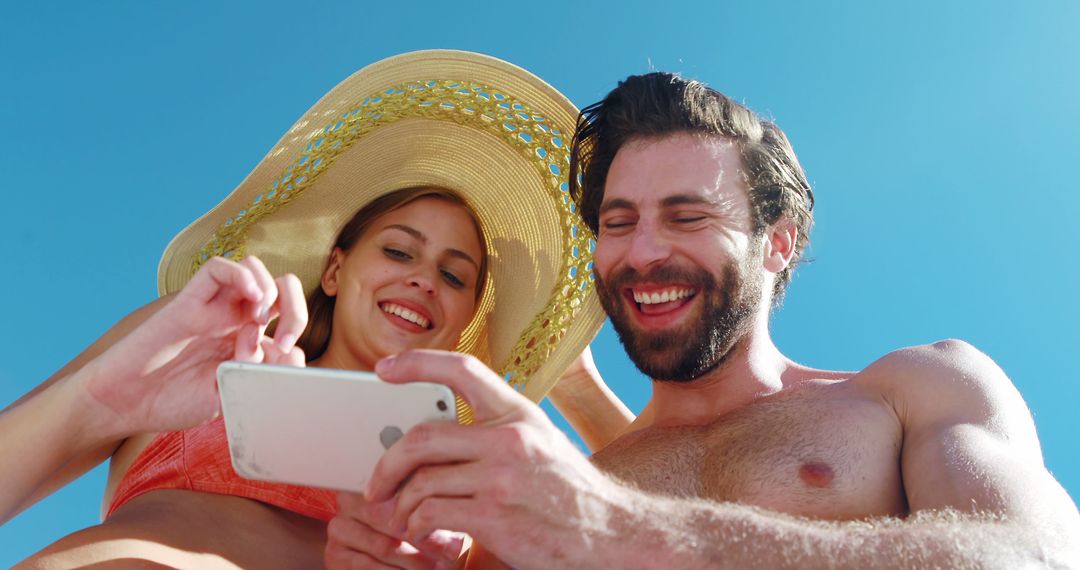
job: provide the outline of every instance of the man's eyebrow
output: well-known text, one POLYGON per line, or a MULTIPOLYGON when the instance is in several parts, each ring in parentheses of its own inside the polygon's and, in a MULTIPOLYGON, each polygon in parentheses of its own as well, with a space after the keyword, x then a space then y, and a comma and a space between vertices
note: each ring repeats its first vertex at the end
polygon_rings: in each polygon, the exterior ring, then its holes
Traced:
POLYGON ((666 208, 683 205, 703 205, 717 207, 721 206, 718 202, 700 195, 684 194, 678 194, 666 197, 660 203, 661 207, 666 208))
POLYGON ((628 200, 620 198, 615 198, 604 202, 603 202, 600 207, 598 214, 602 215, 608 211, 615 209, 634 209, 634 203, 628 200))
MULTIPOLYGON (((716 207, 722 206, 716 201, 700 195, 694 194, 677 194, 668 196, 661 200, 660 205, 663 209, 682 205, 702 205, 716 207)), ((599 213, 601 215, 608 211, 616 209, 635 209, 635 204, 628 200, 620 198, 615 198, 603 203, 600 208, 599 213)))
MULTIPOLYGON (((427 236, 420 231, 413 227, 401 224, 391 224, 383 228, 383 230, 395 229, 404 232, 422 243, 426 245, 429 242, 427 236)), ((464 251, 453 248, 447 248, 445 253, 449 256, 462 259, 468 262, 478 269, 480 264, 464 251)))

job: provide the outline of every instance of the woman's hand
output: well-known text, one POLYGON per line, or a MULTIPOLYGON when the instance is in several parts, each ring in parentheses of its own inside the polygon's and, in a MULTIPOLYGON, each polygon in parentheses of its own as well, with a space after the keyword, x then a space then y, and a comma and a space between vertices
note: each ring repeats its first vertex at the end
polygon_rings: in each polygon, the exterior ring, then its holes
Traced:
POLYGON ((362 495, 350 493, 338 493, 338 515, 328 524, 325 557, 326 568, 332 569, 385 568, 391 567, 409 569, 450 568, 461 554, 466 538, 465 534, 446 531, 435 531, 415 546, 394 535, 390 529, 382 528, 375 522, 388 520, 396 505, 395 499, 378 503, 372 503, 365 500, 362 495))
POLYGON ((211 258, 181 291, 168 304, 87 366, 88 373, 82 387, 92 403, 100 406, 106 422, 118 435, 182 429, 203 423, 215 417, 220 409, 216 386, 216 369, 221 362, 231 359, 303 366, 305 356, 294 344, 306 326, 307 312, 301 284, 294 275, 285 275, 275 280, 257 258, 249 257, 239 263, 220 258, 211 258), (273 340, 265 336, 266 326, 276 317, 280 317, 273 340))
POLYGON ((220 362, 233 358, 251 361, 304 365, 304 356, 294 343, 306 325, 307 313, 299 281, 292 275, 273 280, 260 261, 251 257, 240 263, 212 258, 179 293, 158 300, 128 316, 72 362, 0 413, 0 464, 5 465, 4 484, 0 486, 0 524, 112 455, 122 440, 134 434, 187 428, 213 418, 219 411, 215 371, 220 362), (263 336, 267 322, 280 314, 275 340, 263 336))

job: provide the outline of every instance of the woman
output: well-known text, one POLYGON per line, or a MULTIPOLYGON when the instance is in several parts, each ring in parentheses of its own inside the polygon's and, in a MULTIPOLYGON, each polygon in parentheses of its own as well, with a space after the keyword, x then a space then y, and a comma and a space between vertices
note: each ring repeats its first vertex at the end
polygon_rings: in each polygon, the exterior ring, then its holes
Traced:
MULTIPOLYGON (((541 80, 507 63, 473 54, 438 51, 407 54, 369 66, 343 82, 306 113, 233 193, 173 240, 163 258, 158 280, 163 294, 181 290, 198 267, 197 277, 228 264, 214 256, 248 257, 241 263, 262 286, 259 311, 242 304, 225 312, 255 316, 217 335, 201 331, 197 342, 179 343, 153 371, 169 367, 193 345, 209 351, 204 358, 179 359, 205 373, 209 362, 232 356, 274 362, 298 362, 300 352, 290 348, 297 332, 297 286, 289 279, 270 281, 269 273, 292 272, 312 291, 312 323, 300 341, 313 364, 366 370, 380 357, 408 347, 455 348, 472 353, 500 370, 528 396, 539 401, 596 332, 602 315, 590 292, 588 238, 565 198, 565 130, 573 125, 574 107, 541 80), (272 313, 283 314, 273 341, 261 335, 272 313), (351 213, 368 203, 334 242, 333 233, 351 213), (318 290, 333 302, 320 304, 318 290)), ((15 505, 31 503, 107 456, 112 456, 104 523, 55 543, 26 564, 56 567, 125 559, 181 566, 321 566, 326 519, 333 514, 333 497, 307 490, 273 488, 242 492, 230 475, 190 483, 185 469, 160 458, 179 455, 186 461, 204 459, 201 451, 186 457, 187 448, 223 442, 219 423, 206 424, 179 435, 156 436, 145 429, 188 427, 202 419, 185 404, 163 398, 135 415, 116 413, 128 431, 117 429, 114 417, 73 425, 67 432, 96 437, 67 438, 64 453, 53 453, 56 473, 15 505)), ((16 415, 44 397, 71 401, 69 386, 85 364, 158 308, 174 322, 185 314, 173 305, 196 296, 186 289, 173 301, 163 300, 131 317, 5 416, 16 415)), ((623 426, 622 411, 612 406, 619 421, 599 423, 623 426)), ((144 324, 167 329, 156 315, 144 324)), ((173 373, 189 384, 196 374, 173 373)), ((132 384, 110 382, 113 391, 132 384)), ((206 415, 205 389, 200 414, 206 415)))

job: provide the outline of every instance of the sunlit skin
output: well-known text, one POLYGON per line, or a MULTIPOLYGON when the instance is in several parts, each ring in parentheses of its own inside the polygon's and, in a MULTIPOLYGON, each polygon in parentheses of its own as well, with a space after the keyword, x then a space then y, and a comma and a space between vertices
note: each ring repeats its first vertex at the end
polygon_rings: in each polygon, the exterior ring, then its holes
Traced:
MULTIPOLYGON (((103 507, 110 505, 120 480, 159 431, 186 427, 212 419, 217 399, 213 378, 217 365, 228 358, 302 367, 306 355, 294 344, 308 322, 301 282, 289 274, 275 279, 257 258, 249 257, 240 263, 212 258, 182 292, 164 297, 132 314, 36 390, 0 415, 3 457, 19 457, 0 496, 0 521, 111 456, 103 507), (266 325, 278 316, 275 338, 264 337, 266 325), (102 401, 95 394, 123 394, 127 404, 110 395, 102 401), (42 422, 45 417, 66 419, 42 422)), ((412 348, 452 349, 473 317, 485 259, 478 227, 467 209, 438 198, 422 198, 376 218, 348 251, 334 251, 319 285, 336 300, 328 349, 313 365, 363 369, 386 355, 412 348)), ((140 494, 118 508, 100 524, 69 534, 23 562, 18 568, 64 568, 96 566, 203 568, 323 568, 330 526, 318 519, 243 497, 221 493, 162 488, 140 494)), ((570 423, 598 447, 615 437, 632 418, 588 368, 593 367, 586 351, 552 394, 570 423)), ((363 526, 360 534, 400 546, 406 567, 430 560, 407 545, 363 526)), ((439 547, 455 555, 461 550, 463 535, 448 534, 439 547)))
POLYGON ((378 218, 350 251, 334 250, 321 284, 327 294, 336 298, 333 329, 326 353, 310 365, 335 368, 371 370, 380 358, 411 348, 453 349, 475 310, 477 285, 483 250, 471 216, 463 207, 437 198, 422 198, 378 218))
MULTIPOLYGON (((479 267, 484 254, 474 221, 464 207, 436 198, 422 198, 379 217, 348 252, 334 250, 320 285, 336 299, 333 332, 325 355, 308 365, 351 369, 371 369, 378 358, 410 348, 453 349, 474 314, 479 267)), ((240 497, 175 490, 159 490, 140 495, 120 508, 104 522, 61 539, 27 562, 27 566, 68 567, 121 559, 152 561, 176 567, 321 567, 326 534, 325 523, 240 497)), ((113 453, 104 504, 110 504, 118 482, 155 433, 131 436, 113 453)))
MULTIPOLYGON (((681 135, 657 142, 643 141, 629 144, 616 155, 611 168, 600 213, 600 235, 605 247, 596 251, 595 261, 597 272, 606 277, 625 265, 642 274, 662 265, 677 265, 711 269, 724 260, 745 257, 750 241, 751 222, 749 202, 737 152, 730 152, 732 142, 681 135), (696 168, 686 168, 688 162, 697 164, 696 168)), ((644 330, 657 330, 676 326, 696 318, 695 289, 688 283, 644 281, 631 284, 621 292, 635 324, 644 330), (666 304, 639 307, 632 295, 682 291, 691 289, 690 296, 666 304)), ((720 283, 724 276, 713 274, 720 283)))
POLYGON ((718 293, 699 291, 699 283, 651 278, 657 273, 708 272, 720 290, 734 284, 726 282, 737 277, 722 269, 755 255, 749 262, 760 270, 761 263, 752 230, 751 209, 738 151, 729 140, 685 134, 657 141, 645 140, 628 143, 616 156, 610 170, 600 211, 599 232, 604 248, 596 248, 596 269, 617 306, 608 311, 637 334, 674 333, 681 336, 691 334, 693 325, 701 321, 707 295, 718 293), (638 277, 627 281, 619 277, 631 272, 638 277))
MULTIPOLYGON (((770 229, 765 240, 754 240, 751 205, 746 188, 739 151, 729 139, 682 134, 655 140, 645 139, 630 142, 620 150, 610 167, 600 212, 598 241, 604 245, 596 248, 596 272, 607 281, 628 269, 644 276, 660 268, 710 272, 719 289, 728 285, 723 270, 729 263, 744 261, 757 271, 779 271, 785 264, 784 243, 793 236, 783 228, 770 229)), ((703 293, 690 283, 638 281, 620 284, 621 311, 628 316, 627 324, 640 334, 667 332, 685 335, 702 316, 703 293), (647 304, 634 301, 636 296, 666 293, 679 297, 675 301, 647 304)), ((695 382, 703 388, 724 376, 739 375, 740 371, 717 369, 695 382)), ((763 298, 757 310, 759 327, 767 327, 768 301, 763 298)), ((700 409, 702 422, 716 416, 717 410, 697 403, 689 409, 700 409)), ((732 350, 751 350, 749 341, 732 350)), ((665 384, 658 383, 655 390, 665 391, 665 384)), ((643 414, 649 417, 654 410, 647 408, 643 414)))
MULTIPOLYGON (((1073 567, 1078 516, 1067 495, 1043 466, 1031 416, 1004 372, 982 353, 962 341, 949 340, 892 351, 858 372, 814 369, 790 360, 771 340, 768 327, 774 280, 794 261, 799 229, 784 216, 755 229, 740 165, 741 151, 722 138, 677 134, 658 139, 632 141, 617 152, 604 185, 595 260, 613 322, 623 321, 629 339, 666 336, 689 341, 699 325, 715 325, 705 308, 736 283, 760 284, 747 290, 749 312, 739 316, 736 341, 714 352, 728 359, 681 384, 654 377, 652 399, 628 430, 588 459, 494 373, 457 354, 411 351, 380 362, 376 370, 388 382, 436 381, 456 389, 473 405, 475 423, 466 430, 426 426, 411 431, 379 460, 365 499, 391 505, 393 514, 365 513, 365 520, 415 541, 440 528, 467 532, 491 554, 469 562, 527 567, 815 568, 820 567, 1073 567)), ((660 361, 683 348, 674 343, 651 350, 646 359, 660 361)), ((375 545, 357 542, 365 552, 375 545)))

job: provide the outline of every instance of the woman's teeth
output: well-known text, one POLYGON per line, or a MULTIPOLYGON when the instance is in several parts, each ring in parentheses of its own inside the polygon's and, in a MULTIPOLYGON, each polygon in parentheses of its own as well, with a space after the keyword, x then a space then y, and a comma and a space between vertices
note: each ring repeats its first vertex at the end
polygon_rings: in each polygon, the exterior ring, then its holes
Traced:
POLYGON ((391 303, 387 303, 381 307, 383 311, 400 317, 408 321, 418 325, 425 329, 429 328, 429 321, 422 316, 412 311, 398 305, 391 303))
POLYGON ((690 288, 681 289, 673 288, 660 292, 646 293, 634 291, 633 294, 634 301, 640 304, 653 304, 669 302, 693 295, 694 290, 690 288))

